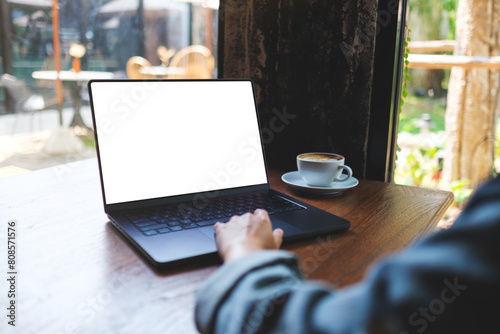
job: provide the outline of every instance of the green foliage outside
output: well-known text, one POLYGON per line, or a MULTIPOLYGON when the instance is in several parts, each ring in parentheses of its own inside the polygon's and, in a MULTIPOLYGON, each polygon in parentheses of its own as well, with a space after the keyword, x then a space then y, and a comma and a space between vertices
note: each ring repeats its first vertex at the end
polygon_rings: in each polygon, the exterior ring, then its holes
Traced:
MULTIPOLYGON (((395 183, 433 188, 439 187, 444 156, 446 97, 450 71, 437 70, 433 72, 420 70, 414 73, 405 68, 405 75, 416 77, 416 82, 410 82, 406 80, 403 84, 402 97, 403 101, 399 119, 398 138, 398 152, 396 164, 395 183), (435 87, 439 88, 435 96, 434 91, 435 87)), ((455 40, 456 14, 459 0, 411 0, 409 4, 409 13, 408 30, 414 30, 414 40, 455 40)), ((460 180, 452 183, 452 190, 455 196, 455 203, 459 206, 467 200, 472 191, 469 187, 470 180, 460 180)), ((500 127, 497 127, 496 157, 500 157, 500 127)), ((407 48, 405 58, 408 58, 407 54, 412 51, 407 48)), ((405 67, 409 64, 405 62, 405 67)))
POLYGON ((443 8, 448 15, 449 32, 448 33, 446 37, 446 39, 453 40, 455 39, 456 21, 456 16, 458 5, 458 0, 441 0, 443 3, 443 8))
POLYGON ((89 134, 84 136, 79 136, 80 140, 84 143, 84 145, 90 148, 95 149, 96 147, 95 143, 95 139, 92 133, 89 134))
MULTIPOLYGON (((441 175, 443 154, 445 137, 444 138, 446 102, 446 98, 419 97, 411 93, 407 98, 399 121, 398 142, 399 150, 396 163, 395 182, 401 184, 431 188, 439 188, 439 180, 441 175), (421 119, 423 114, 429 114, 432 127, 427 130, 421 127, 422 123, 421 119)), ((470 180, 459 180, 452 183, 450 190, 454 193, 456 206, 462 206, 474 190, 469 188, 470 180)), ((492 171, 497 174, 500 169, 500 118, 497 122, 495 141, 495 163, 492 171)))
POLYGON ((437 132, 444 131, 445 118, 444 117, 446 110, 445 99, 435 99, 424 97, 418 97, 414 95, 409 95, 405 103, 403 112, 400 114, 399 123, 399 132, 405 131, 414 134, 420 133, 421 129, 418 127, 419 121, 422 117, 423 114, 429 114, 433 125, 432 132, 437 132))
POLYGON ((474 190, 468 187, 470 184, 470 180, 466 179, 464 180, 458 180, 451 183, 451 189, 454 195, 454 200, 457 205, 461 205, 466 202, 466 201, 471 195, 473 191, 474 190))
POLYGON ((449 39, 454 41, 455 37, 455 32, 456 16, 459 0, 413 0, 409 2, 410 18, 416 18, 416 22, 409 22, 410 27, 420 31, 425 40, 449 39))

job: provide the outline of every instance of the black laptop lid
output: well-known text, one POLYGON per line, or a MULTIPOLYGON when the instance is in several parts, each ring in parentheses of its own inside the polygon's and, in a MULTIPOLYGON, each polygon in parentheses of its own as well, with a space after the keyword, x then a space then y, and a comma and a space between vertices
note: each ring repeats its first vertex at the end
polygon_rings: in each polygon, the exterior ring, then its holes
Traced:
POLYGON ((267 176, 252 85, 250 80, 96 80, 89 83, 91 102, 105 206, 205 192, 267 184, 267 176))

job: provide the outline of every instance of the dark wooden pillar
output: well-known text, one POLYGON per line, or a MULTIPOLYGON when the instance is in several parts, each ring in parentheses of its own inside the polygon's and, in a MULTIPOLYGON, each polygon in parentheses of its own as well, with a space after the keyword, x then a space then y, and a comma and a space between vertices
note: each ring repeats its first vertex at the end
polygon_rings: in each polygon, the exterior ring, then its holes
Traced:
MULTIPOLYGON (((1 46, 2 68, 4 73, 14 74, 13 71, 13 61, 12 48, 10 36, 11 30, 11 15, 9 5, 6 1, 0 1, 0 40, 1 46)), ((14 112, 14 104, 12 100, 9 95, 5 93, 4 95, 5 99, 5 104, 6 110, 10 112, 14 112)))
POLYGON ((312 0, 306 1, 257 0, 222 0, 219 15, 219 78, 249 78, 254 81, 269 166, 291 170, 296 169, 295 158, 298 153, 313 151, 335 152, 345 156, 347 164, 353 168, 355 177, 364 178, 366 173, 367 147, 377 14, 377 0, 353 1, 312 0))
POLYGON ((138 33, 138 49, 139 54, 141 57, 145 57, 145 38, 144 34, 145 28, 145 17, 144 0, 139 0, 139 2, 137 12, 137 25, 136 25, 138 33))
POLYGON ((399 116, 399 109, 401 98, 403 67, 406 33, 405 28, 408 5, 408 0, 378 0, 379 4, 378 12, 374 70, 372 85, 372 95, 370 111, 367 163, 368 168, 365 177, 369 179, 391 182, 393 181, 396 153, 397 131, 399 116))

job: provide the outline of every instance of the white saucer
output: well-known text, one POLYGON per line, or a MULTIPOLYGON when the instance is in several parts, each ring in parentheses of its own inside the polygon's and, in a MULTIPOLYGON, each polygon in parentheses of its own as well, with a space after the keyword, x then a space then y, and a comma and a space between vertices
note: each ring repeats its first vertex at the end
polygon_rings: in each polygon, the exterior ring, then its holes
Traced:
POLYGON ((282 175, 281 179, 286 183, 292 187, 309 193, 316 194, 323 194, 327 195, 334 194, 339 194, 346 190, 356 186, 360 183, 356 178, 352 177, 349 180, 340 182, 334 182, 332 185, 324 187, 317 187, 308 185, 301 177, 298 171, 292 171, 282 175))

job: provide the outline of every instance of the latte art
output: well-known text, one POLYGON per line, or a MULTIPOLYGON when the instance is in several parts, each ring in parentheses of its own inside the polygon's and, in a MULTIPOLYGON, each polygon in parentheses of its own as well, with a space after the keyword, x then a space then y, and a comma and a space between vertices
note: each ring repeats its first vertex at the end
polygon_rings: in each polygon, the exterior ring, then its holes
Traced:
POLYGON ((299 155, 299 158, 307 161, 311 161, 326 162, 331 161, 342 160, 342 157, 337 155, 331 154, 324 154, 316 153, 314 154, 305 154, 299 155))

